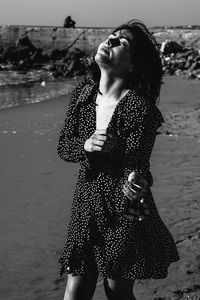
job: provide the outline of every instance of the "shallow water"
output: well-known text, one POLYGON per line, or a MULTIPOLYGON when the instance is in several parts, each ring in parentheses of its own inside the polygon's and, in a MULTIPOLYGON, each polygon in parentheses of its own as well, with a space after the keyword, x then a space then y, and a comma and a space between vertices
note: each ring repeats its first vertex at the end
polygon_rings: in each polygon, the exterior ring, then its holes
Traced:
POLYGON ((8 108, 19 105, 41 102, 47 100, 55 98, 61 95, 66 95, 70 93, 76 83, 76 79, 54 79, 51 73, 47 71, 32 71, 25 73, 13 71, 0 71, 0 109, 8 108))

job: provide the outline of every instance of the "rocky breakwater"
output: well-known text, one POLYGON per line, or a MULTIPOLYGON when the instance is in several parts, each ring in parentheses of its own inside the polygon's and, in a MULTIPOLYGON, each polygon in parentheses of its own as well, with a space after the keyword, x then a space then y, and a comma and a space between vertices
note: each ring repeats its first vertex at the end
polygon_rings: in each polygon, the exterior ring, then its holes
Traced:
MULTIPOLYGON (((54 77, 69 77, 79 75, 85 75, 89 69, 93 67, 93 56, 99 43, 106 38, 112 30, 111 28, 102 29, 98 28, 73 28, 51 27, 6 26, 0 26, 0 70, 10 70, 27 71, 31 69, 42 69, 52 72, 54 77)), ((182 74, 186 74, 188 78, 200 78, 200 30, 152 29, 157 40, 161 50, 161 55, 163 63, 163 72, 170 75, 174 74, 178 75, 182 74)))
POLYGON ((56 27, 37 27, 15 26, 5 26, 0 28, 0 70, 7 70, 28 71, 32 69, 42 69, 52 72, 54 77, 69 77, 79 75, 83 75, 87 73, 88 68, 91 64, 94 52, 98 45, 107 35, 112 29, 86 29, 82 28, 76 29, 56 27))

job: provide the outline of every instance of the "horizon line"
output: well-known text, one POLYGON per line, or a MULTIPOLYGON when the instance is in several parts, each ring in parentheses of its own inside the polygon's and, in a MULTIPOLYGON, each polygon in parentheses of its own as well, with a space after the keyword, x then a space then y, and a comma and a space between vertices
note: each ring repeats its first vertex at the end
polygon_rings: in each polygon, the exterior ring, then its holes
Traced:
MULTIPOLYGON (((159 28, 168 29, 173 28, 194 29, 198 29, 194 27, 199 27, 200 30, 200 23, 199 25, 195 24, 189 24, 187 25, 156 25, 148 26, 148 28, 159 28)), ((26 25, 20 24, 22 25, 9 24, 11 25, 5 24, 0 24, 0 27, 7 26, 13 26, 30 27, 49 27, 60 28, 64 28, 66 27, 59 25, 26 25)), ((76 26, 78 27, 70 28, 65 28, 67 29, 112 29, 117 27, 115 26, 76 26)))

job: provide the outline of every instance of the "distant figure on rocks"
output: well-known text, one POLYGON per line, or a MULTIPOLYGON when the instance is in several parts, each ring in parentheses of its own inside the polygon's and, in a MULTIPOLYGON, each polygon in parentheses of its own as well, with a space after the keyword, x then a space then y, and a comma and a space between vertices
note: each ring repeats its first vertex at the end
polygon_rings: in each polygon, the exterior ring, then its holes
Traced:
POLYGON ((156 137, 158 128, 162 125, 163 117, 156 105, 159 97, 162 78, 162 67, 157 44, 153 36, 142 22, 133 20, 128 23, 114 29, 110 35, 100 43, 94 58, 97 72, 92 78, 77 85, 71 97, 65 121, 61 130, 58 145, 58 155, 66 162, 80 163, 78 179, 74 195, 70 220, 66 242, 59 260, 61 264, 60 276, 66 272, 68 277, 64 300, 92 300, 99 274, 104 280, 104 288, 108 300, 135 300, 133 289, 135 280, 167 278, 168 268, 171 263, 179 260, 179 256, 172 236, 160 217, 151 190, 153 180, 150 168, 150 157, 156 137))
POLYGON ((64 28, 75 28, 75 26, 76 22, 70 18, 72 17, 70 16, 66 17, 66 18, 64 22, 64 28))

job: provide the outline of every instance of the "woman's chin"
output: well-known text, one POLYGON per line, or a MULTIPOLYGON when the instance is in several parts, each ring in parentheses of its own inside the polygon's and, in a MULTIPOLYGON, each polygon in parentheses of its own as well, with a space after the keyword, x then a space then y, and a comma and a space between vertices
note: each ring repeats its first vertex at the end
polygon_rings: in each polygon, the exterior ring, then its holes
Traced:
POLYGON ((97 52, 94 58, 96 63, 100 66, 108 66, 109 64, 109 60, 108 55, 107 55, 102 52, 102 54, 100 51, 98 54, 97 52))

